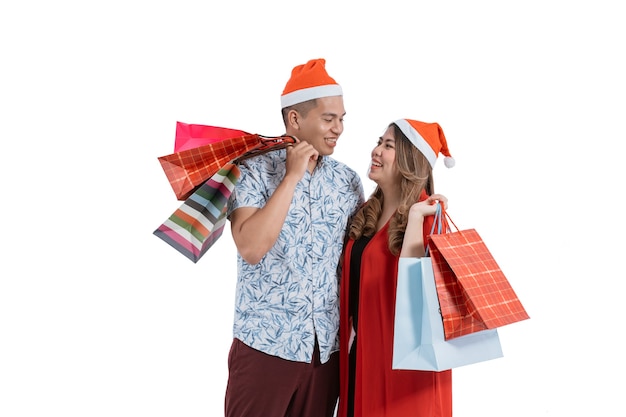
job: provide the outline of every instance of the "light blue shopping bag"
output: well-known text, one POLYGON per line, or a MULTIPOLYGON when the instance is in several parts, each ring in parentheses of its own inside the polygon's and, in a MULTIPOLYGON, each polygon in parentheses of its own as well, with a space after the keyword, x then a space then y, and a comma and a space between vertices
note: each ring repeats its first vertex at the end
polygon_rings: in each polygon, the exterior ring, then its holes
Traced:
POLYGON ((448 340, 444 338, 443 320, 440 312, 432 264, 430 257, 399 259, 394 331, 393 359, 392 369, 435 371, 441 371, 498 358, 503 356, 497 329, 485 330, 448 340))

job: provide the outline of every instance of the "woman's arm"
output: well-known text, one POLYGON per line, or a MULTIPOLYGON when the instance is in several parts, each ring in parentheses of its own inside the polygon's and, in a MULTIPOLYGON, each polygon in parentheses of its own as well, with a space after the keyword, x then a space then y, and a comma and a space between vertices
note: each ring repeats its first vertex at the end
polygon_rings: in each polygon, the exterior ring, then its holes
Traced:
POLYGON ((447 209, 447 198, 440 194, 434 194, 425 200, 423 200, 412 205, 409 211, 406 229, 402 247, 400 257, 421 257, 425 255, 425 247, 423 227, 424 223, 424 218, 435 214, 437 206, 436 203, 439 202, 447 209))

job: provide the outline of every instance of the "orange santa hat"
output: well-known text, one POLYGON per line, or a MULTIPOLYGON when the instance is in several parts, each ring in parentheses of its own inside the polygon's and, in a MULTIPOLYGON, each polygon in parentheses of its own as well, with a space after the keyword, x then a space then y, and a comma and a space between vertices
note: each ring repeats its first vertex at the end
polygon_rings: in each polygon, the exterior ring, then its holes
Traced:
POLYGON ((325 59, 320 58, 310 60, 305 64, 294 67, 292 71, 291 76, 287 83, 281 96, 281 108, 287 107, 313 99, 332 96, 342 96, 342 88, 333 78, 328 75, 325 68, 325 59))
POLYGON ((439 153, 444 154, 444 165, 448 168, 452 168, 455 164, 455 160, 451 155, 448 148, 447 142, 442 129, 437 123, 429 123, 408 119, 401 119, 394 122, 417 149, 423 153, 433 169, 439 153))

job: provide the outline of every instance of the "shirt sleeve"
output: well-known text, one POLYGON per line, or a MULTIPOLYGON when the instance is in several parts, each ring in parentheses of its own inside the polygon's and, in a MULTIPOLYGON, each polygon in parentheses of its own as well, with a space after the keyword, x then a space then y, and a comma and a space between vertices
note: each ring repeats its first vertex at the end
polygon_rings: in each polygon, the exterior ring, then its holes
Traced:
POLYGON ((262 169, 261 165, 252 160, 242 162, 239 166, 241 175, 229 199, 227 207, 227 216, 229 217, 232 212, 238 208, 243 207, 251 207, 260 208, 264 206, 267 200, 264 192, 266 187, 263 178, 262 169))

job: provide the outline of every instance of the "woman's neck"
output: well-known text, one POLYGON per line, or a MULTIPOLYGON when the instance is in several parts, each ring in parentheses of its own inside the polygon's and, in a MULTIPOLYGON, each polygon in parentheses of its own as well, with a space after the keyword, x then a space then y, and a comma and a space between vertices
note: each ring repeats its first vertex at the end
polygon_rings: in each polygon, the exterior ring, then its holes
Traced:
POLYGON ((377 226, 377 230, 380 230, 389 220, 397 210, 400 204, 400 191, 398 187, 394 187, 389 190, 385 190, 381 189, 383 193, 383 202, 381 210, 381 214, 378 221, 377 226))

